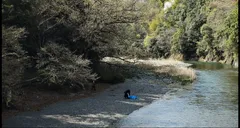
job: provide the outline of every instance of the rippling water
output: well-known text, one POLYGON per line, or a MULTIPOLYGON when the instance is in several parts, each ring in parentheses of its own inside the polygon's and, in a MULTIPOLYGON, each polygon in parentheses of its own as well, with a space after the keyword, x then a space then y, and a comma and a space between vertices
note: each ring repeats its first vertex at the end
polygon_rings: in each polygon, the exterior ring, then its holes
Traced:
POLYGON ((133 112, 129 116, 124 119, 120 120, 117 126, 122 127, 138 127, 136 126, 145 127, 238 127, 238 70, 231 67, 231 66, 215 63, 193 62, 187 62, 193 64, 193 68, 195 68, 197 72, 197 79, 195 82, 184 89, 173 94, 169 94, 170 98, 164 99, 160 99, 149 105, 133 112))

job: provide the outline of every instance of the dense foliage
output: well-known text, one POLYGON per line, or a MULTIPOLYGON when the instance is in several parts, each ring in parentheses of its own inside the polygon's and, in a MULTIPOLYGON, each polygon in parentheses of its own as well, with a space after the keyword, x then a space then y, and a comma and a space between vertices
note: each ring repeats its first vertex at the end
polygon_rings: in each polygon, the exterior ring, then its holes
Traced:
POLYGON ((238 20, 237 22, 238 14, 238 6, 237 8, 238 1, 228 0, 223 1, 215 0, 175 0, 170 2, 173 4, 170 8, 164 10, 160 10, 159 13, 154 16, 150 22, 148 34, 145 38, 144 43, 147 44, 150 50, 149 51, 157 57, 165 57, 165 58, 170 56, 177 59, 192 60, 190 59, 199 60, 197 59, 208 61, 218 61, 230 64, 238 64, 238 20))
POLYGON ((12 91, 17 91, 18 89, 12 87, 18 84, 22 84, 24 79, 23 75, 24 71, 28 71, 24 63, 29 64, 36 72, 37 76, 31 76, 36 78, 29 79, 40 83, 40 85, 57 86, 63 88, 73 88, 80 87, 84 88, 92 83, 98 78, 92 69, 102 57, 115 55, 123 53, 119 49, 128 47, 127 45, 133 40, 137 39, 137 36, 132 37, 132 29, 128 27, 139 22, 143 14, 139 10, 144 6, 136 0, 125 0, 121 1, 115 0, 46 0, 3 0, 2 5, 2 15, 3 47, 2 51, 3 69, 2 75, 4 79, 2 87, 12 91), (29 57, 29 62, 20 58, 29 57), (24 31, 24 38, 21 38, 24 31))
POLYGON ((125 56, 137 58, 166 58, 171 57, 184 60, 199 59, 203 59, 209 61, 220 61, 226 63, 233 64, 238 63, 238 1, 228 0, 142 0, 2 0, 2 30, 3 34, 2 55, 3 67, 2 78, 3 76, 2 86, 5 97, 11 91, 16 92, 19 85, 25 80, 23 74, 30 67, 36 71, 36 80, 44 85, 53 86, 57 86, 63 88, 76 88, 80 87, 84 88, 105 74, 95 70, 100 68, 100 60, 107 56, 125 56), (173 6, 165 8, 166 2, 171 2, 173 6))
POLYGON ((85 89, 85 85, 89 83, 93 82, 97 79, 97 75, 92 73, 92 72, 89 66, 90 62, 89 60, 83 59, 82 60, 82 56, 75 55, 66 48, 55 43, 49 43, 49 44, 42 48, 41 48, 39 53, 38 54, 39 59, 37 60, 37 64, 36 66, 40 75, 40 77, 43 83, 48 84, 54 86, 68 86, 71 88, 79 88, 79 86, 85 89))
POLYGON ((2 38, 2 93, 3 93, 2 97, 2 101, 6 103, 7 107, 8 105, 8 104, 11 100, 12 95, 10 94, 14 94, 17 92, 14 90, 18 89, 20 81, 21 81, 23 72, 26 65, 27 59, 26 54, 24 50, 22 50, 21 46, 19 43, 18 39, 23 37, 25 30, 22 28, 11 27, 7 28, 4 26, 2 26, 2 33, 3 31, 2 38))

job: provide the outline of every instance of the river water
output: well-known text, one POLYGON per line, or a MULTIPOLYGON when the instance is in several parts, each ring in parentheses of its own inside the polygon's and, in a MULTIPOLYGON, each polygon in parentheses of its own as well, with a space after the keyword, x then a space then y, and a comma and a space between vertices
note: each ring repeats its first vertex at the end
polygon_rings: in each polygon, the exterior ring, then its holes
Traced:
POLYGON ((151 104, 140 109, 135 111, 125 118, 119 121, 117 124, 118 127, 238 127, 238 69, 234 68, 230 66, 217 63, 213 63, 197 62, 191 61, 193 62, 186 62, 193 64, 192 66, 196 71, 197 79, 193 84, 187 85, 183 88, 179 89, 179 91, 167 94, 166 98, 161 99, 157 100, 151 104))

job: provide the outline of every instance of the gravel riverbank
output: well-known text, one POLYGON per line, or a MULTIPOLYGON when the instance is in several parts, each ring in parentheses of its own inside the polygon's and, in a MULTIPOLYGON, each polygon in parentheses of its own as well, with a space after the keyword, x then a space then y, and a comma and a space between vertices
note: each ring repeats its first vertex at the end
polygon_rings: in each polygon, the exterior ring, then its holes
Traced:
MULTIPOLYGON (((134 111, 142 107, 147 105, 160 98, 168 98, 166 93, 172 92, 169 90, 175 91, 174 88, 175 87, 179 88, 182 84, 169 75, 160 74, 156 74, 152 72, 139 72, 136 78, 128 79, 124 82, 119 84, 113 85, 104 91, 89 97, 73 100, 75 101, 62 101, 51 105, 37 111, 24 112, 17 115, 9 118, 2 121, 2 126, 5 127, 108 127, 115 126, 118 120, 125 117, 134 111), (131 89, 131 95, 135 95, 139 98, 136 100, 124 99, 124 90, 131 89)), ((175 69, 181 69, 181 67, 187 67, 190 65, 176 61, 171 61, 167 62, 163 60, 158 60, 154 61, 148 60, 150 64, 157 67, 161 70, 169 64, 174 66, 175 68, 172 67, 176 73, 175 69)), ((188 69, 183 69, 188 73, 189 71, 188 69)), ((172 71, 170 70, 166 72, 172 73, 172 71)), ((190 73, 192 73, 191 69, 190 73)))
POLYGON ((16 116, 3 121, 3 127, 90 127, 94 126, 101 127, 106 127, 110 126, 120 119, 126 116, 132 112, 144 106, 149 104, 156 99, 163 98, 165 94, 169 91, 168 85, 166 81, 170 83, 173 82, 170 78, 165 78, 165 83, 160 78, 153 75, 147 75, 139 79, 135 78, 133 79, 129 79, 122 83, 114 85, 108 89, 92 97, 66 102, 60 102, 49 106, 39 111, 31 112, 25 112, 20 114, 16 116), (126 89, 130 89, 132 95, 137 95, 139 99, 135 100, 123 99, 123 93, 126 89))

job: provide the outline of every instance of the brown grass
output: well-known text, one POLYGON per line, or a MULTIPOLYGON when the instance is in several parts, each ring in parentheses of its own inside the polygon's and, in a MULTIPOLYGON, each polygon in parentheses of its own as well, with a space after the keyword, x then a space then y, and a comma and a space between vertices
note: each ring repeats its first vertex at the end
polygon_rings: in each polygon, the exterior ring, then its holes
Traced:
MULTIPOLYGON (((156 73, 161 74, 167 74, 171 76, 177 77, 181 79, 192 81, 196 79, 196 75, 194 70, 188 66, 192 65, 190 64, 188 64, 181 61, 179 61, 172 59, 149 59, 145 60, 137 59, 125 59, 130 62, 134 62, 133 64, 137 66, 138 67, 145 69, 151 70, 156 73)), ((106 61, 110 63, 114 62, 115 63, 119 63, 123 64, 125 62, 122 60, 113 58, 107 57, 109 58, 102 60, 105 61, 106 61)), ((125 64, 127 64, 126 61, 125 64)))
POLYGON ((232 9, 231 8, 236 2, 236 0, 215 0, 211 2, 210 3, 210 7, 214 8, 225 9, 223 10, 227 9, 226 10, 232 9))
POLYGON ((182 79, 187 79, 191 81, 192 81, 196 79, 196 75, 194 70, 192 68, 184 67, 169 66, 165 66, 160 68, 159 68, 156 70, 154 70, 158 73, 164 73, 168 74, 172 76, 180 77, 182 79))

